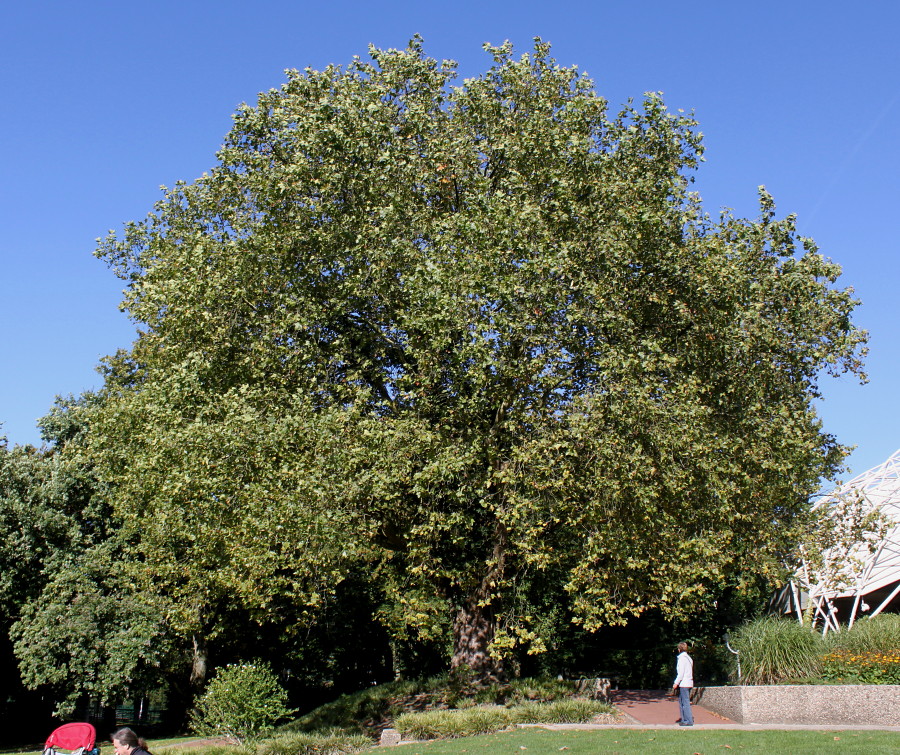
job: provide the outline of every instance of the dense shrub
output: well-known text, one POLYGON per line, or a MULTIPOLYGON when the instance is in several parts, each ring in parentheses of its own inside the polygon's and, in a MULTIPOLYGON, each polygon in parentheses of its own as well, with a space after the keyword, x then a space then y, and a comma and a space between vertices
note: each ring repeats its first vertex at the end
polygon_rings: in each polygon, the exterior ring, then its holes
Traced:
POLYGON ((818 676, 822 668, 822 657, 826 648, 824 641, 820 634, 794 620, 771 617, 764 617, 750 622, 736 631, 731 643, 739 653, 742 675, 741 682, 745 684, 772 684, 791 679, 798 679, 818 676))
POLYGON ((292 712, 287 706, 287 694, 281 687, 271 669, 264 664, 241 664, 227 666, 219 671, 209 684, 191 714, 191 729, 199 735, 222 737, 235 744, 257 740, 281 720, 288 717, 292 712))

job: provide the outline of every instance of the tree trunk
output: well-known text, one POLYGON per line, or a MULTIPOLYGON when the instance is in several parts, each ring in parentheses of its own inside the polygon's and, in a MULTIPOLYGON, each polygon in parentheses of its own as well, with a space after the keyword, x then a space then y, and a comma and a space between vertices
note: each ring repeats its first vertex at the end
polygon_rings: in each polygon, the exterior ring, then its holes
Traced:
POLYGON ((204 685, 207 673, 207 655, 205 642, 195 634, 192 636, 193 650, 193 654, 190 681, 191 686, 199 690, 204 685))
POLYGON ((454 622, 454 650, 451 662, 451 673, 471 673, 473 683, 479 686, 502 681, 504 677, 502 663, 490 655, 490 644, 494 638, 495 626, 495 618, 490 606, 479 605, 480 601, 472 599, 465 601, 456 616, 454 622))
POLYGON ((503 579, 506 565, 507 534, 504 525, 498 521, 494 523, 494 536, 491 556, 487 563, 487 570, 476 589, 463 600, 454 620, 454 649, 451 661, 451 674, 469 673, 473 685, 480 686, 505 681, 502 660, 491 656, 490 647, 495 635, 496 619, 492 597, 497 582, 503 579))

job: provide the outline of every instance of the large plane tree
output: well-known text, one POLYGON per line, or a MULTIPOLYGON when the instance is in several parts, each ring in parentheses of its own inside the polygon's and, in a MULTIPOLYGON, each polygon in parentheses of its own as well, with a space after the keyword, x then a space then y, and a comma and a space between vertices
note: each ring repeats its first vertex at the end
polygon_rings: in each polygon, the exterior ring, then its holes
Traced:
POLYGON ((656 94, 614 112, 579 71, 557 65, 543 41, 517 59, 509 45, 488 49, 494 63, 485 74, 454 84, 454 64, 429 59, 415 39, 405 51, 370 49, 371 61, 288 74, 288 82, 235 112, 234 125, 208 175, 168 190, 149 216, 102 241, 97 252, 128 282, 123 307, 140 327, 134 347, 106 360, 105 405, 92 424, 98 471, 114 489, 116 510, 139 545, 141 583, 173 601, 172 624, 195 639, 196 664, 234 601, 263 618, 288 606, 311 621, 349 569, 365 569, 388 596, 379 617, 396 637, 452 635, 451 665, 470 667, 482 680, 502 672, 503 655, 513 647, 541 650, 541 621, 522 594, 546 583, 565 596, 572 618, 590 631, 655 607, 674 618, 702 608, 747 568, 771 574, 807 519, 810 495, 840 464, 843 450, 822 428, 813 407, 822 370, 859 372, 864 336, 850 321, 854 298, 835 284, 840 270, 796 232, 793 217, 778 218, 764 189, 757 220, 708 216, 688 189, 703 147, 693 119, 668 112, 656 94))

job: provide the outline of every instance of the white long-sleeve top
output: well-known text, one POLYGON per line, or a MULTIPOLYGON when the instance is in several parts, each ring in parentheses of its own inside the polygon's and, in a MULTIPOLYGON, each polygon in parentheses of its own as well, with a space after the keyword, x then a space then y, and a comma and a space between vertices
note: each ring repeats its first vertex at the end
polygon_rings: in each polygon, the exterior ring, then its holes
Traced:
POLYGON ((691 688, 694 686, 693 673, 693 661, 687 652, 681 652, 677 657, 676 678, 672 686, 691 688))

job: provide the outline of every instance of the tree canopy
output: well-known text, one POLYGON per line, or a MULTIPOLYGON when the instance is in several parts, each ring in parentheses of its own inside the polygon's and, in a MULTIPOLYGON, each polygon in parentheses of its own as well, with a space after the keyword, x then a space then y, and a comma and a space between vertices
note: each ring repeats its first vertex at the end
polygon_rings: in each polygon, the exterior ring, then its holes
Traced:
POLYGON ((658 94, 613 113, 586 76, 555 63, 545 42, 517 59, 510 45, 487 48, 494 62, 485 74, 454 84, 455 65, 427 58, 417 38, 406 50, 370 50, 371 60, 288 74, 287 83, 237 111, 215 166, 200 179, 170 188, 148 217, 101 241, 97 252, 128 283, 122 306, 141 328, 133 348, 107 359, 104 399, 91 424, 91 451, 126 531, 139 540, 140 560, 134 575, 151 592, 170 596, 174 626, 201 643, 216 638, 225 606, 239 604, 261 621, 288 602, 312 619, 350 570, 366 569, 390 597, 380 615, 394 636, 438 637, 452 629, 452 662, 489 677, 512 647, 540 652, 543 640, 533 590, 550 589, 567 598, 573 619, 591 630, 655 607, 674 617, 695 611, 748 568, 770 574, 802 527, 819 480, 835 473, 844 450, 822 428, 812 405, 822 370, 859 372, 865 335, 852 324, 853 294, 835 286, 840 269, 797 233, 793 216, 777 219, 772 198, 761 188, 759 218, 709 217, 688 187, 703 150, 694 119, 668 112, 658 94))

